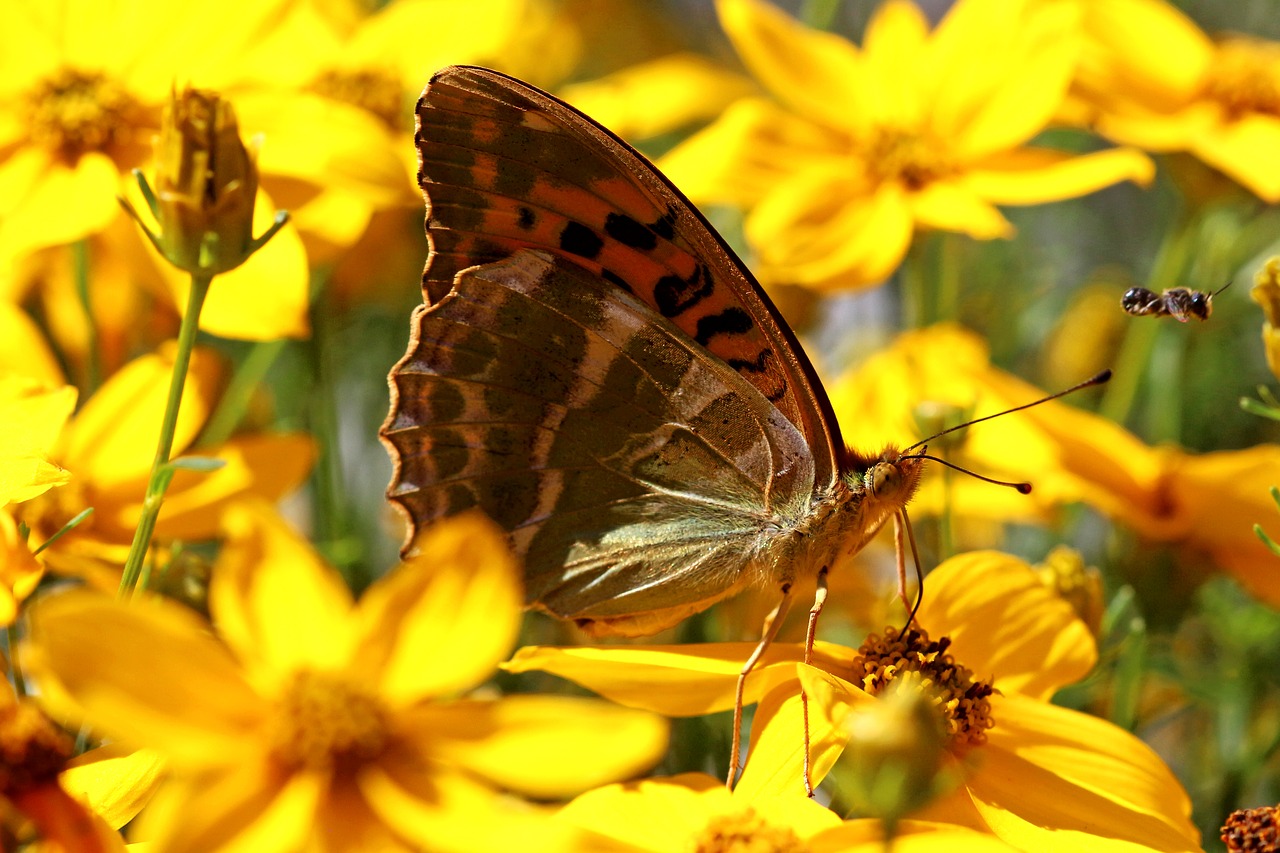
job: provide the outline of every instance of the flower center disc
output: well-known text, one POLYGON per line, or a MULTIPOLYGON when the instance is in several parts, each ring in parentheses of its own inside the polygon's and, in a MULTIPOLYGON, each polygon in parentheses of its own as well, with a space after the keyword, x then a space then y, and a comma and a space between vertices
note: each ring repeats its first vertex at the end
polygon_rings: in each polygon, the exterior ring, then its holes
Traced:
POLYGON ((99 72, 87 72, 64 68, 39 83, 27 96, 27 121, 32 141, 56 153, 64 160, 73 163, 82 155, 92 152, 103 152, 125 141, 121 136, 139 125, 143 110, 140 104, 117 83, 99 72))
POLYGON ((296 674, 280 698, 271 739, 276 757, 289 768, 348 769, 377 758, 386 746, 389 736, 386 710, 377 698, 339 674, 303 671, 296 674))
POLYGON ((789 828, 770 825, 750 808, 742 812, 722 815, 712 818, 694 840, 693 850, 697 853, 805 853, 809 849, 789 828))

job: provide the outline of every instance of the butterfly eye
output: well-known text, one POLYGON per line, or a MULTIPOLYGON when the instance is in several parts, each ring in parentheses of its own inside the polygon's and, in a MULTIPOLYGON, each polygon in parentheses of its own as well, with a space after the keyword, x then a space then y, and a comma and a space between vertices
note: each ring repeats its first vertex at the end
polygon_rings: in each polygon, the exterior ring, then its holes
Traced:
POLYGON ((870 491, 872 495, 877 495, 893 477, 896 471, 895 467, 890 464, 881 462, 877 464, 868 472, 867 479, 870 491))

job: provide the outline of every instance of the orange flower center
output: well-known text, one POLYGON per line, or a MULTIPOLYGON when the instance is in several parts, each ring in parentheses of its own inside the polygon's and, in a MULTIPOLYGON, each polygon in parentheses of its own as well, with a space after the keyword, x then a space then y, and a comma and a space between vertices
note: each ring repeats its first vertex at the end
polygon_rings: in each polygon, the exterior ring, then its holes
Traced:
POLYGON ((1220 837, 1226 846, 1228 853, 1244 853, 1244 851, 1273 851, 1280 850, 1280 807, 1269 806, 1235 811, 1231 813, 1221 831, 1220 837))
POLYGON ((1206 86, 1206 95, 1221 104, 1229 119, 1238 119, 1249 113, 1262 113, 1280 117, 1280 44, 1240 37, 1226 40, 1220 44, 1206 86))
POLYGON ((741 812, 719 815, 710 820, 694 840, 693 850, 697 853, 804 853, 809 849, 790 828, 771 825, 749 808, 741 812))
POLYGON ((900 637, 896 628, 887 628, 883 637, 873 634, 864 641, 853 663, 854 672, 866 692, 876 696, 897 678, 911 681, 935 704, 946 723, 948 739, 954 747, 976 746, 985 742, 987 730, 993 727, 989 697, 996 691, 989 683, 975 679, 970 670, 958 664, 946 651, 950 644, 948 636, 932 643, 924 631, 913 628, 900 637))
POLYGON ((297 672, 279 699, 270 738, 275 756, 287 768, 298 769, 349 771, 381 755, 390 737, 387 711, 379 698, 339 674, 308 671, 297 672))
POLYGON ((883 127, 878 129, 861 150, 872 178, 881 182, 900 182, 910 190, 918 190, 954 172, 954 168, 941 153, 946 149, 937 139, 916 132, 897 128, 883 127))
POLYGON ((24 702, 16 702, 0 712, 0 793, 10 798, 56 778, 74 753, 73 740, 59 729, 37 708, 24 702))
POLYGON ((332 69, 321 74, 311 85, 314 91, 331 99, 356 106, 374 115, 394 132, 408 128, 410 113, 406 107, 406 96, 399 80, 392 72, 375 69, 364 69, 352 71, 343 71, 332 69))
POLYGON ((140 104, 117 83, 99 72, 88 72, 63 68, 39 83, 26 97, 26 119, 32 141, 56 153, 67 162, 73 163, 82 155, 92 152, 105 152, 133 135, 143 119, 144 111, 140 104))

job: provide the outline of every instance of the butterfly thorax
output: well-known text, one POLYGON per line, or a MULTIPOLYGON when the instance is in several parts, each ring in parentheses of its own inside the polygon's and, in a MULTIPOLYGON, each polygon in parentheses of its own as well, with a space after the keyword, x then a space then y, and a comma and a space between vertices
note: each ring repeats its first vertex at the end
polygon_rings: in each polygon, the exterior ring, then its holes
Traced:
POLYGON ((766 578, 788 580, 813 574, 823 568, 830 568, 841 558, 857 552, 877 533, 886 520, 905 507, 918 487, 924 460, 914 456, 902 457, 897 447, 889 446, 877 455, 865 455, 847 449, 843 455, 840 475, 829 489, 816 493, 806 512, 798 517, 787 520, 785 529, 772 532, 755 562, 766 578))

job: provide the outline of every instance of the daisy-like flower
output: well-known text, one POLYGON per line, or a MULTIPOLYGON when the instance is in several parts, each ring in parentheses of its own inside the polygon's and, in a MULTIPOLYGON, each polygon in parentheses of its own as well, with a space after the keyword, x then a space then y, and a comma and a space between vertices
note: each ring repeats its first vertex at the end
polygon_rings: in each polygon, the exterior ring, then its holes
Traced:
MULTIPOLYGON (((1280 604, 1280 593, 1267 548, 1252 532, 1251 524, 1273 512, 1268 492, 1280 463, 1280 445, 1262 444, 1244 449, 1192 454, 1172 446, 1150 446, 1112 421, 1060 400, 968 428, 953 459, 984 474, 1014 481, 1031 480, 1035 488, 1027 497, 962 477, 951 479, 952 505, 970 516, 995 521, 1046 521, 1062 506, 1082 501, 1150 541, 1175 546, 1180 556, 1190 561, 1206 557, 1270 604, 1280 604)), ((908 445, 924 436, 912 416, 923 401, 944 402, 978 417, 1039 399, 1045 392, 991 365, 985 345, 977 334, 946 324, 903 334, 889 348, 871 357, 856 371, 828 386, 836 413, 858 413, 841 424, 852 447, 882 444, 886 439, 908 445)), ((913 507, 938 509, 942 504, 943 477, 927 478, 913 507)))
POLYGON ((214 569, 209 604, 219 638, 192 612, 159 598, 125 603, 84 590, 52 595, 34 605, 29 663, 37 675, 57 685, 49 700, 124 743, 154 746, 168 761, 173 778, 141 817, 141 831, 175 852, 225 849, 436 850, 538 849, 565 839, 539 812, 513 805, 502 788, 550 800, 641 772, 661 757, 666 747, 666 724, 655 716, 584 699, 529 696, 482 698, 465 695, 488 678, 514 642, 522 616, 518 572, 495 527, 476 516, 457 517, 430 529, 419 543, 419 554, 371 586, 357 604, 337 574, 270 516, 230 513, 230 541, 214 569))
MULTIPOLYGON (((68 484, 17 506, 14 513, 31 529, 36 543, 43 543, 82 511, 91 507, 95 512, 41 554, 52 570, 83 576, 106 589, 114 590, 136 528, 172 369, 172 353, 167 350, 138 358, 113 375, 62 429, 51 449, 50 458, 75 474, 68 484)), ((221 511, 251 496, 275 501, 297 488, 310 470, 314 455, 313 442, 303 434, 243 435, 217 447, 201 448, 199 454, 220 459, 225 465, 212 472, 179 471, 172 481, 154 534, 160 543, 217 539, 221 511)), ((203 426, 215 401, 221 370, 212 353, 196 349, 188 375, 175 435, 174 452, 187 451, 203 426)))
MULTIPOLYGON (((1134 736, 1098 718, 1048 703, 1054 691, 1083 677, 1095 663, 1097 649, 1085 624, 1018 559, 994 552, 973 552, 944 562, 927 577, 917 628, 898 638, 896 628, 868 639, 859 650, 819 643, 812 667, 795 664, 803 650, 793 645, 778 648, 748 680, 750 698, 762 697, 756 711, 747 766, 757 792, 778 795, 801 790, 804 735, 801 688, 807 693, 813 781, 823 779, 848 740, 847 717, 892 682, 912 682, 939 707, 948 731, 944 770, 959 785, 912 817, 961 825, 992 834, 1021 850, 1191 851, 1200 849, 1185 792, 1154 752, 1134 736)), ((731 646, 742 662, 752 645, 744 643, 698 647, 599 649, 522 649, 508 667, 517 671, 537 669, 565 676, 617 701, 670 714, 690 713, 687 701, 668 702, 669 693, 654 686, 667 683, 710 700, 704 710, 729 708, 736 673, 721 666, 731 646)))
POLYGON ((1273 153, 1280 144, 1280 43, 1238 34, 1212 39, 1181 11, 1163 0, 1078 0, 1084 13, 1085 49, 1067 115, 1114 140, 1156 152, 1187 151, 1269 202, 1280 201, 1280 168, 1273 153))
POLYGON ((124 851, 124 845, 114 830, 133 818, 154 791, 162 768, 156 755, 143 751, 132 751, 113 746, 99 748, 72 759, 74 740, 57 726, 29 699, 17 697, 7 680, 0 680, 0 796, 30 820, 32 828, 49 847, 67 853, 98 853, 124 851))
MULTIPOLYGON (((845 821, 801 793, 769 795, 753 791, 749 775, 730 793, 722 781, 702 774, 690 773, 674 777, 607 786, 579 796, 557 813, 556 819, 590 834, 593 849, 607 853, 686 853, 690 851, 774 851, 781 853, 882 853, 886 848, 880 821, 869 819, 845 821)), ((893 839, 892 850, 913 853, 938 850, 1000 853, 1014 849, 992 836, 959 827, 913 820, 901 826, 893 839)))
MULTIPOLYGON (((144 168, 151 158, 153 138, 175 82, 228 91, 247 80, 250 54, 283 14, 283 2, 226 4, 198 1, 175 10, 144 0, 106 6, 84 1, 56 7, 27 0, 15 0, 0 11, 0 281, 8 298, 20 301, 28 289, 72 272, 67 244, 88 245, 94 316, 100 323, 118 318, 111 304, 120 298, 97 275, 100 260, 108 271, 122 255, 145 252, 141 238, 129 228, 110 229, 123 216, 117 202, 132 168, 144 168)), ((202 318, 205 329, 230 337, 276 337, 306 335, 307 281, 305 252, 295 230, 287 228, 250 264, 223 277, 202 318)), ((180 305, 188 282, 162 268, 114 276, 130 292, 139 278, 151 278, 166 301, 180 305)), ((255 234, 267 229, 276 204, 261 196, 255 234)), ((311 134, 311 147, 328 153, 339 140, 324 133, 311 134)), ((62 314, 80 313, 61 304, 62 314)), ((119 325, 107 332, 126 334, 119 325)), ((244 127, 249 137, 260 129, 244 127)))
POLYGON ((822 287, 852 287, 881 281, 898 267, 917 228, 957 231, 981 239, 1011 236, 1012 227, 995 206, 1036 204, 1079 196, 1127 179, 1146 183, 1154 169, 1147 157, 1133 150, 1109 150, 1081 156, 1026 144, 1049 124, 1067 91, 1081 48, 1077 9, 1068 4, 997 0, 959 0, 932 33, 922 12, 908 0, 886 0, 870 22, 861 49, 837 36, 808 29, 762 0, 717 0, 721 22, 743 61, 776 100, 744 99, 661 161, 664 170, 694 201, 747 206, 746 235, 758 258, 757 270, 765 280, 822 287))

